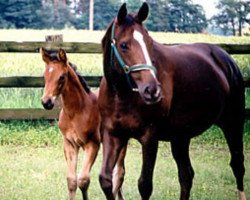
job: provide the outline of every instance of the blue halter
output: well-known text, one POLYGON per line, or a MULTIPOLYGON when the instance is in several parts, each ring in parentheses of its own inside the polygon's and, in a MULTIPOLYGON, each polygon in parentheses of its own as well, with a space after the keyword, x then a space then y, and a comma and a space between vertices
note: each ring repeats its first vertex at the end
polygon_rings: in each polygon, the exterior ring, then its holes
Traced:
POLYGON ((134 88, 132 85, 131 77, 129 74, 132 72, 144 70, 153 70, 156 75, 157 71, 155 67, 150 65, 144 64, 138 64, 130 66, 126 65, 122 59, 116 47, 116 42, 114 37, 115 23, 115 21, 112 26, 111 39, 111 67, 112 65, 112 58, 114 53, 120 65, 124 72, 129 85, 132 90, 133 91, 138 92, 138 88, 134 88))

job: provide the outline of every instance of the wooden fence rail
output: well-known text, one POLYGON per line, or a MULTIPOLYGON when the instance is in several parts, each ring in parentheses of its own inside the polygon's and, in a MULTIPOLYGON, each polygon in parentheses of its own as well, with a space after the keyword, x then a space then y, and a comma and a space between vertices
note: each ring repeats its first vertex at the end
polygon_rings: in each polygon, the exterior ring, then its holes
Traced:
MULTIPOLYGON (((69 53, 102 53, 101 49, 101 45, 97 43, 90 43, 68 42, 58 43, 36 42, 2 42, 1 40, 0 45, 0 52, 14 52, 25 53, 23 52, 33 53, 38 52, 38 51, 40 47, 44 47, 53 50, 57 50, 58 48, 62 48, 66 50, 68 54, 69 53)), ((250 54, 250 44, 215 44, 219 46, 220 46, 224 49, 230 54, 250 54)), ((164 44, 168 46, 174 44, 164 44)))
MULTIPOLYGON (((0 77, 0 88, 39 88, 44 87, 44 81, 43 77, 27 76, 14 76, 10 77, 0 77)), ((84 78, 87 82, 90 87, 99 87, 100 79, 101 81, 101 76, 84 76, 84 78)), ((250 86, 250 82, 249 80, 249 84, 250 86)))
MULTIPOLYGON (((101 53, 101 48, 100 44, 94 43, 83 43, 71 42, 57 43, 35 42, 0 42, 0 52, 15 52, 22 53, 26 52, 31 53, 36 53, 40 47, 44 47, 51 50, 55 50, 59 48, 63 48, 69 53, 101 53)), ((54 109, 49 111, 39 108, 17 109, 11 109, 0 109, 0 120, 26 120, 49 119, 49 120, 58 119, 59 109, 54 109)), ((17 76, 15 77, 0 77, 0 88, 40 88, 44 86, 44 82, 42 77, 17 76)), ((250 54, 250 44, 217 44, 226 50, 229 54, 250 54)), ((91 87, 99 87, 99 85, 101 78, 100 76, 84 76, 85 79, 91 87)), ((250 88, 250 77, 246 77, 244 81, 246 88, 250 88)), ((250 109, 246 107, 246 118, 250 120, 250 109)), ((169 43, 165 45, 170 45, 169 43)))

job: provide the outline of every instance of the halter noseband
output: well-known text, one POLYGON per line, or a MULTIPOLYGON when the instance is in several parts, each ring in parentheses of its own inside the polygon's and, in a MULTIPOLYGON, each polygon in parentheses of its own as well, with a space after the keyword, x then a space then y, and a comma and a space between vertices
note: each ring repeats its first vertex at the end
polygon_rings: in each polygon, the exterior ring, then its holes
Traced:
POLYGON ((122 59, 116 47, 116 42, 114 37, 115 23, 115 21, 112 26, 111 39, 111 58, 110 63, 112 67, 112 61, 113 53, 114 53, 119 63, 125 74, 127 80, 132 90, 133 91, 138 92, 138 88, 135 88, 132 86, 131 77, 128 75, 132 72, 144 70, 152 70, 156 75, 157 71, 156 68, 153 66, 145 64, 138 64, 130 66, 126 65, 122 59))

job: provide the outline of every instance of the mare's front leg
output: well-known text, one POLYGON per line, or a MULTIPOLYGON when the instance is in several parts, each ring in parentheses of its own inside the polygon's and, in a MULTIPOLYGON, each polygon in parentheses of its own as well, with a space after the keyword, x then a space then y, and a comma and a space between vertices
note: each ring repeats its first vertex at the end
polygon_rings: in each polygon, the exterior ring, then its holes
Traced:
POLYGON ((140 139, 140 141, 142 145, 142 159, 143 157, 142 164, 142 168, 140 177, 138 181, 138 186, 139 190, 142 200, 149 200, 153 190, 153 180, 152 182, 153 176, 153 172, 157 155, 158 145, 158 140, 154 137, 149 136, 150 134, 151 133, 146 133, 145 136, 140 139))
POLYGON ((79 147, 75 145, 76 144, 70 141, 66 138, 64 136, 63 142, 64 140, 64 153, 67 165, 67 181, 69 193, 69 196, 70 200, 74 200, 77 187, 77 175, 76 171, 77 167, 77 161, 79 149, 79 147))
POLYGON ((88 200, 88 196, 87 192, 90 181, 90 172, 93 165, 97 156, 97 155, 99 148, 99 144, 98 140, 90 140, 83 146, 84 152, 84 156, 83 165, 80 173, 78 177, 78 186, 81 190, 83 199, 86 200, 88 200))
POLYGON ((180 200, 188 200, 190 195, 190 192, 192 187, 192 183, 194 175, 194 172, 191 163, 189 155, 189 149, 190 139, 176 139, 172 141, 171 142, 171 147, 173 156, 176 162, 178 168, 178 172, 179 180, 181 188, 180 200))
POLYGON ((112 176, 114 167, 117 162, 118 158, 123 147, 127 145, 128 140, 126 139, 122 139, 114 136, 109 132, 106 129, 103 134, 103 158, 101 172, 99 177, 99 181, 102 189, 105 195, 107 200, 115 200, 115 195, 114 197, 113 191, 112 176))
POLYGON ((118 158, 117 162, 113 171, 113 181, 112 179, 113 185, 113 194, 115 197, 118 196, 118 200, 123 200, 125 199, 122 192, 122 186, 124 179, 125 173, 125 169, 124 162, 126 154, 127 146, 127 145, 123 147, 118 158))

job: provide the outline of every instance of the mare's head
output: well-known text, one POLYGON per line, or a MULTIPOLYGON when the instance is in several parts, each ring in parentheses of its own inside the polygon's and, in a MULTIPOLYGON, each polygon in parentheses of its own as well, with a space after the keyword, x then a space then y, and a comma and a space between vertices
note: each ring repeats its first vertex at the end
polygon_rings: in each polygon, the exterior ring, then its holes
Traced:
POLYGON ((56 52, 49 52, 44 49, 40 48, 40 52, 45 63, 44 79, 45 83, 44 92, 41 100, 42 104, 45 109, 51 109, 54 107, 54 103, 57 97, 60 95, 64 88, 68 80, 68 70, 69 65, 66 53, 63 49, 60 49, 56 52))
POLYGON ((157 68, 152 63, 153 41, 149 35, 143 24, 147 17, 149 12, 149 8, 147 3, 143 3, 137 14, 128 14, 125 2, 119 10, 117 15, 108 29, 102 41, 103 52, 104 56, 104 73, 109 85, 113 85, 118 90, 122 88, 126 91, 127 90, 138 92, 143 100, 147 104, 153 104, 159 102, 162 97, 161 87, 159 82, 157 79, 157 68))

